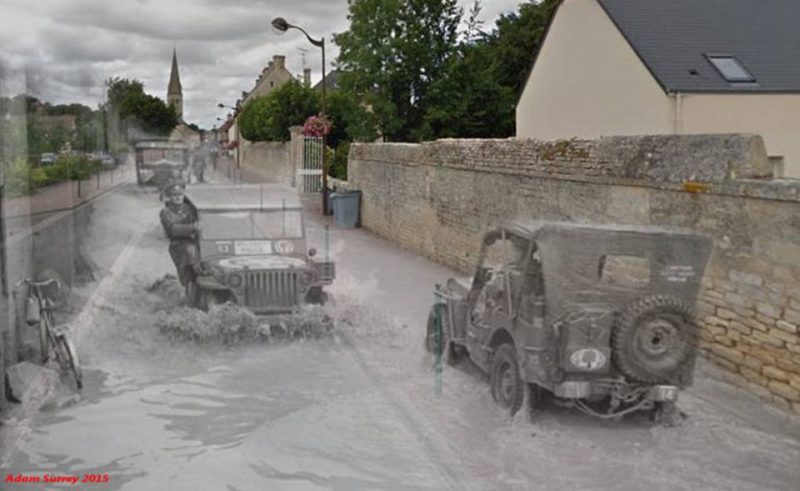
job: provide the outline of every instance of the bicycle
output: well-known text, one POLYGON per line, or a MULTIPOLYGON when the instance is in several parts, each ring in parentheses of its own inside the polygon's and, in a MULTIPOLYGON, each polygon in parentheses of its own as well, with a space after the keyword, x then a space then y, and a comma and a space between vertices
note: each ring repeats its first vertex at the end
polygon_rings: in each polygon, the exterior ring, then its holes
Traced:
POLYGON ((65 332, 56 328, 52 311, 59 307, 64 299, 62 283, 57 279, 53 278, 37 282, 30 279, 24 279, 17 283, 17 288, 23 285, 28 286, 28 296, 26 304, 26 320, 29 325, 34 326, 38 325, 41 359, 42 363, 46 364, 49 360, 52 352, 61 371, 65 373, 71 371, 74 377, 78 390, 82 389, 83 384, 81 367, 77 352, 74 345, 65 332))

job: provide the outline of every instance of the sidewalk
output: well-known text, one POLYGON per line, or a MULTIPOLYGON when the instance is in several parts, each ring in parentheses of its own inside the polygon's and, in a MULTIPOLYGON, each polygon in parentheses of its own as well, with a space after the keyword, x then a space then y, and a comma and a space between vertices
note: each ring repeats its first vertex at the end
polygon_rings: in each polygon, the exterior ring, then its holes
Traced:
MULTIPOLYGON (((235 182, 250 183, 256 183, 275 182, 270 176, 261 171, 248 167, 237 167, 236 161, 228 157, 224 157, 220 156, 217 163, 216 174, 235 182)), ((209 166, 206 171, 214 172, 213 167, 209 166)))
POLYGON ((3 204, 4 218, 9 219, 27 216, 33 216, 61 211, 73 208, 91 199, 130 178, 135 172, 133 164, 127 163, 114 169, 101 172, 84 181, 66 181, 42 188, 33 195, 7 198, 3 204))

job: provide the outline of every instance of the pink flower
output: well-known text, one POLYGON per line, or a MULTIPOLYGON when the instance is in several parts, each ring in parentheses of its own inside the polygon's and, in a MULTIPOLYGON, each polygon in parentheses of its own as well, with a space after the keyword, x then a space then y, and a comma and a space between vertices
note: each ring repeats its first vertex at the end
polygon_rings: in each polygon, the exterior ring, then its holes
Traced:
POLYGON ((321 137, 328 134, 331 128, 331 124, 330 121, 324 118, 316 116, 310 116, 306 121, 303 127, 303 134, 306 136, 321 137))

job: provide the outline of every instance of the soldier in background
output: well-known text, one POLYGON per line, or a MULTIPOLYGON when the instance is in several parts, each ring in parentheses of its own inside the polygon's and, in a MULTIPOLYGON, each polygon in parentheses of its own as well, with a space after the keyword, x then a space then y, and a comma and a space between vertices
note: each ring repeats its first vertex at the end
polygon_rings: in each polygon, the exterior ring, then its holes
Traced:
POLYGON ((205 182, 204 178, 204 174, 207 163, 209 156, 208 149, 206 145, 202 145, 197 151, 194 156, 193 169, 194 174, 196 182, 201 183, 205 182))
POLYGON ((197 224, 197 217, 192 207, 184 201, 184 186, 182 182, 178 181, 168 185, 166 189, 166 203, 160 214, 160 219, 166 234, 170 241, 169 253, 175 265, 181 284, 185 286, 191 278, 188 277, 191 265, 197 260, 198 250, 199 230, 197 224))

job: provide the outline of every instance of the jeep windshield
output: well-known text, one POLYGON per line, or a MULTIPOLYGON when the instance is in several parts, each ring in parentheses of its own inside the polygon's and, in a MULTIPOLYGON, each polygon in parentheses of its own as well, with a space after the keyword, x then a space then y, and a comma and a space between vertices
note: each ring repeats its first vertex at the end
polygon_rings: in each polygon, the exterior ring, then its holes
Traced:
POLYGON ((199 219, 202 232, 204 239, 218 240, 223 239, 299 239, 303 237, 302 214, 301 210, 274 210, 265 212, 251 211, 214 212, 201 213, 199 219))

